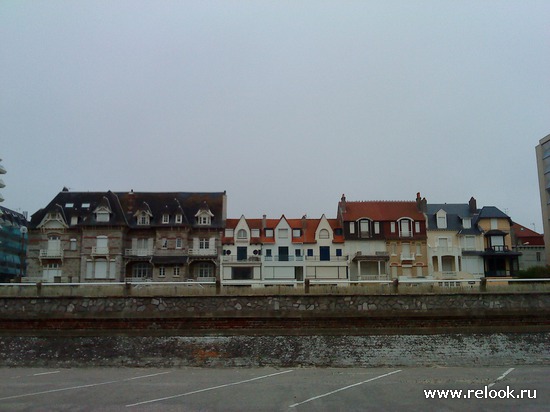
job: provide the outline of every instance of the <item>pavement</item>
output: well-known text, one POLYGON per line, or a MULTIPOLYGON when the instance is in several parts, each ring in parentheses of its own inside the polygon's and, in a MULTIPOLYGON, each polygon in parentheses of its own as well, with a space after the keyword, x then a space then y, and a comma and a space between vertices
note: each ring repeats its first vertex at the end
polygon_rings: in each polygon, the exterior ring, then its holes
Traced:
POLYGON ((59 369, 37 368, 0 368, 0 410, 5 411, 366 411, 465 411, 534 411, 549 410, 550 365, 507 365, 500 367, 428 367, 352 368, 127 368, 103 367, 59 369))

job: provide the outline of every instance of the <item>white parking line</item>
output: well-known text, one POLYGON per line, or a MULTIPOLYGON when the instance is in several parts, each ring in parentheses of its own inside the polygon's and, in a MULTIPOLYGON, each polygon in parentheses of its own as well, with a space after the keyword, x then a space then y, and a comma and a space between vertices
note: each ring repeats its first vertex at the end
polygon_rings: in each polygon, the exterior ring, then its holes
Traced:
MULTIPOLYGON (((46 394, 71 390, 80 389, 98 386, 115 383, 118 383, 132 380, 145 378, 164 374, 172 372, 163 372, 159 373, 141 376, 119 380, 115 380, 84 385, 75 386, 55 389, 43 391, 11 396, 0 398, 0 401, 4 400, 21 398, 46 394)), ((54 371, 50 373, 55 373, 54 371)))
POLYGON ((320 395, 313 397, 301 402, 290 405, 289 408, 293 408, 295 407, 311 401, 331 395, 347 389, 367 383, 381 378, 386 377, 391 375, 403 371, 401 370, 397 370, 392 372, 381 375, 355 384, 349 385, 345 387, 320 395))
POLYGON ((171 371, 167 371, 169 372, 164 372, 147 375, 135 377, 124 379, 124 381, 129 381, 133 380, 140 379, 157 376, 171 373, 171 371))
POLYGON ((504 372, 504 374, 499 377, 493 382, 486 386, 489 388, 493 386, 499 381, 503 379, 511 372, 516 368, 511 368, 504 372))
POLYGON ((161 401, 190 395, 194 394, 213 390, 241 384, 254 381, 271 377, 292 372, 294 370, 287 370, 285 371, 279 372, 261 376, 249 379, 231 383, 216 386, 197 390, 181 394, 174 395, 156 399, 145 401, 140 402, 132 404, 126 405, 126 407, 132 407, 161 401))
POLYGON ((50 372, 36 373, 31 376, 39 376, 53 374, 59 373, 61 371, 52 371, 50 372))

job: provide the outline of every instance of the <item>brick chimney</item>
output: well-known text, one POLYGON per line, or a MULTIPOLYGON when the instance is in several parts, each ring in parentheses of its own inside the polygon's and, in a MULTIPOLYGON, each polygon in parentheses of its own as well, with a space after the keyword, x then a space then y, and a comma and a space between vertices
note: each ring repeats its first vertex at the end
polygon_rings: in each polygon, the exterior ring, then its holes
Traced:
POLYGON ((477 211, 477 202, 475 198, 474 197, 470 197, 472 198, 469 201, 469 209, 471 214, 475 214, 477 211))
POLYGON ((262 229, 266 229, 266 215, 264 214, 262 218, 262 229))

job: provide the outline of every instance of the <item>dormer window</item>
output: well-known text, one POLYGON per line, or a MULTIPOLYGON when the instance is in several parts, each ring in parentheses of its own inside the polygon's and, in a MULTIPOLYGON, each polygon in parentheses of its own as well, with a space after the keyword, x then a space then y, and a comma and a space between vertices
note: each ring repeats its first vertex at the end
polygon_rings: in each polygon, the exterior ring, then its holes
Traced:
POLYGON ((447 227, 447 216, 445 211, 443 210, 439 210, 436 215, 437 219, 437 228, 440 229, 446 229, 447 227))
POLYGON ((237 239, 247 239, 247 234, 246 230, 242 229, 240 229, 237 233, 237 239))
POLYGON ((234 229, 225 229, 225 237, 232 238, 234 235, 234 229))
POLYGON ((200 225, 209 225, 211 224, 211 220, 210 216, 206 215, 201 215, 197 217, 197 224, 200 225))
POLYGON ((329 231, 326 229, 321 229, 319 233, 319 239, 329 239, 330 237, 329 231))
POLYGON ((182 215, 183 214, 176 214, 175 217, 175 223, 177 224, 181 224, 183 220, 182 215))
POLYGON ((252 231, 251 236, 254 237, 260 237, 260 230, 258 229, 252 229, 252 231))
POLYGON ((170 217, 169 214, 163 214, 162 217, 162 223, 164 224, 168 224, 169 222, 170 217))
POLYGON ((139 224, 137 225, 148 225, 150 224, 150 220, 149 215, 145 213, 141 213, 138 217, 137 223, 139 224))
POLYGON ((98 211, 96 214, 96 221, 99 222, 109 222, 110 218, 110 215, 108 211, 98 211))
POLYGON ((467 217, 469 218, 463 218, 463 228, 468 229, 472 228, 471 227, 471 218, 467 217))
POLYGON ((363 238, 369 238, 371 235, 370 220, 366 219, 364 219, 359 221, 359 226, 360 236, 363 238))

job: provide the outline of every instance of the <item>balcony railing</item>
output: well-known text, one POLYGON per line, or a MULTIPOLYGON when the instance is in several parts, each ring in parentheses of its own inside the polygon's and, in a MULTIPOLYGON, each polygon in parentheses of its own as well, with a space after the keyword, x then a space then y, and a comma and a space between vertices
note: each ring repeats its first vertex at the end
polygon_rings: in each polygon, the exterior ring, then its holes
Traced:
POLYGON ((431 248, 433 256, 434 255, 441 255, 446 254, 457 255, 461 253, 461 248, 452 246, 437 246, 439 247, 435 247, 431 248))
POLYGON ((413 253, 401 253, 400 257, 401 261, 408 261, 415 260, 415 254, 413 253))
POLYGON ((408 238, 413 237, 413 232, 409 230, 410 231, 406 231, 400 230, 399 233, 399 237, 402 238, 408 238))
POLYGON ((330 259, 321 259, 321 257, 319 256, 307 256, 305 257, 306 261, 347 261, 347 256, 340 256, 332 255, 328 258, 330 259))
POLYGON ((145 248, 137 248, 135 249, 126 249, 125 251, 125 255, 128 256, 152 256, 153 254, 153 249, 145 248))
POLYGON ((93 246, 92 249, 92 255, 108 255, 109 253, 109 247, 99 247, 93 246))
POLYGON ((221 258, 223 262, 232 262, 243 263, 247 263, 254 262, 252 263, 260 262, 261 260, 260 256, 248 256, 245 258, 239 258, 236 256, 229 256, 225 255, 221 258))
POLYGON ((198 248, 200 249, 189 249, 189 255, 192 256, 217 256, 217 249, 213 248, 207 249, 198 248))
POLYGON ((39 258, 42 259, 62 259, 63 257, 63 250, 59 249, 41 249, 40 251, 39 258))
POLYGON ((263 261, 303 261, 304 257, 302 256, 288 255, 276 255, 272 256, 265 256, 263 261))
POLYGON ((511 250, 505 245, 494 245, 494 246, 486 248, 485 251, 488 252, 508 252, 511 250))

